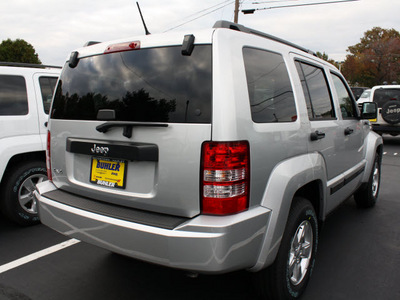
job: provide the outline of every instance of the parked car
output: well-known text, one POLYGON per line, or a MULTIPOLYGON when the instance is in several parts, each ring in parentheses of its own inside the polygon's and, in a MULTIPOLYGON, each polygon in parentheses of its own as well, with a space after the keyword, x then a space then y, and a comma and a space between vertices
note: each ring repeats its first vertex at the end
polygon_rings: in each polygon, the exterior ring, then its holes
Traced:
POLYGON ((45 154, 48 114, 56 82, 61 71, 61 67, 14 63, 0 63, 0 211, 11 220, 22 225, 31 225, 39 222, 36 201, 32 194, 36 183, 47 179, 47 174, 45 162, 45 154))
POLYGON ((365 87, 351 87, 351 89, 354 95, 355 99, 359 99, 365 90, 369 89, 371 88, 365 87))
POLYGON ((357 103, 360 104, 365 103, 363 102, 368 102, 372 101, 370 97, 371 93, 371 89, 366 89, 357 100, 357 103))
POLYGON ((64 234, 133 258, 197 273, 217 274, 244 269, 255 273, 262 294, 272 299, 301 297, 312 271, 318 244, 320 224, 333 209, 353 194, 359 207, 371 207, 375 205, 379 193, 382 150, 382 138, 370 130, 368 119, 376 117, 376 103, 365 103, 360 114, 350 88, 338 70, 309 51, 292 43, 234 23, 219 20, 213 28, 188 34, 176 33, 143 36, 97 44, 73 51, 62 72, 52 104, 49 123, 47 162, 50 180, 37 185, 36 193, 41 220, 44 224, 64 234))
POLYGON ((372 127, 374 131, 380 134, 389 134, 393 136, 396 136, 400 134, 400 85, 384 85, 373 87, 371 91, 371 99, 378 105, 378 109, 379 113, 376 121, 372 123, 372 127))

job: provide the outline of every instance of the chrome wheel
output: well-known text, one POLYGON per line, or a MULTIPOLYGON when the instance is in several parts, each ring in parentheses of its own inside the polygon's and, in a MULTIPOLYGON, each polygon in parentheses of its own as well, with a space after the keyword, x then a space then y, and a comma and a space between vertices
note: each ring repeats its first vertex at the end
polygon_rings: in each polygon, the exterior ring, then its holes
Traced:
POLYGON ((290 282, 294 285, 300 284, 306 275, 309 268, 312 254, 313 244, 313 232, 311 223, 305 219, 298 227, 294 236, 292 240, 289 254, 288 267, 290 282))
POLYGON ((35 174, 31 176, 24 180, 19 189, 18 196, 18 200, 21 207, 27 212, 31 214, 37 214, 37 205, 35 197, 34 198, 33 193, 35 189, 36 184, 37 184, 46 180, 47 180, 47 176, 46 176, 42 174, 35 174))
POLYGON ((375 199, 376 198, 379 190, 380 178, 379 164, 378 161, 375 161, 373 174, 372 181, 372 195, 375 199))

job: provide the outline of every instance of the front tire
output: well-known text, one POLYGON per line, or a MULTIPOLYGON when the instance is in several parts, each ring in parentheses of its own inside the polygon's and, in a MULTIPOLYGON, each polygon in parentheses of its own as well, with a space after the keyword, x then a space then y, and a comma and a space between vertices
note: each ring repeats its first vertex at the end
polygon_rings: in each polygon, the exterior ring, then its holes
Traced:
POLYGON ((262 297, 268 299, 298 299, 302 294, 306 288, 314 265, 318 242, 318 221, 313 206, 306 198, 295 197, 289 215, 284 234, 282 238, 279 251, 275 261, 272 266, 259 272, 258 277, 258 281, 262 297))
POLYGON ((22 162, 4 175, 4 184, 2 185, 1 196, 1 205, 2 213, 11 220, 20 225, 32 225, 40 222, 37 209, 36 200, 33 196, 33 192, 37 183, 47 180, 47 173, 45 163, 41 161, 33 161, 29 162, 22 162))

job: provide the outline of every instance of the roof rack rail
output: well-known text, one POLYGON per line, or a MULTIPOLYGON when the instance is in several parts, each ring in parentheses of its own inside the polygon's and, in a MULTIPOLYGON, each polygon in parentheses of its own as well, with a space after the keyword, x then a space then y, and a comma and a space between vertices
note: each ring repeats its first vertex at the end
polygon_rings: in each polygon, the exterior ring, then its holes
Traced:
POLYGON ((295 48, 310 54, 317 56, 315 52, 285 40, 269 34, 249 28, 242 25, 227 21, 223 20, 219 20, 221 21, 217 21, 214 25, 213 28, 225 28, 239 31, 252 34, 272 40, 295 48))
POLYGON ((19 67, 23 67, 38 68, 42 69, 47 68, 56 68, 60 69, 63 67, 59 66, 47 65, 37 64, 25 63, 7 62, 0 62, 0 66, 4 66, 19 67))
POLYGON ((101 43, 102 42, 96 41, 90 41, 86 42, 83 46, 84 47, 86 47, 94 45, 101 43))

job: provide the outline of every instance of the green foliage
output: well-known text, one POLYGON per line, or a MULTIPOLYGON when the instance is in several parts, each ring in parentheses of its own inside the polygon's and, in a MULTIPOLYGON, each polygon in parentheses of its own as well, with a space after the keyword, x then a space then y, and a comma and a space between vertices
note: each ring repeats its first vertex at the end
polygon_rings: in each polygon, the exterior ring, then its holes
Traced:
POLYGON ((366 31, 358 44, 348 47, 347 51, 349 52, 343 65, 342 72, 352 85, 366 86, 371 87, 375 85, 379 85, 385 83, 400 82, 400 33, 394 29, 383 29, 379 27, 374 27, 373 29, 366 31))
POLYGON ((35 51, 33 46, 22 39, 17 39, 14 41, 10 40, 12 39, 8 39, 3 41, 0 45, 0 61, 7 62, 31 63, 34 64, 42 64, 38 57, 38 55, 35 51))

